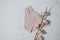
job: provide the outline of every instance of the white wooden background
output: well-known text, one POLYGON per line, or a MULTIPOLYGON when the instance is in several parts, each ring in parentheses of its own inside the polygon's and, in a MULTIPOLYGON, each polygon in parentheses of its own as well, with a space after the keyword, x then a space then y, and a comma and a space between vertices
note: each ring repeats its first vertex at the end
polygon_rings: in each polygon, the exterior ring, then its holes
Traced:
POLYGON ((33 40, 34 36, 34 33, 30 33, 25 30, 24 26, 24 22, 25 10, 24 10, 27 6, 31 5, 33 8, 35 10, 40 13, 41 12, 43 12, 47 6, 50 8, 50 6, 54 6, 53 7, 51 11, 51 13, 52 13, 50 17, 47 18, 50 19, 52 21, 51 26, 49 26, 45 28, 44 28, 47 32, 47 33, 45 36, 44 34, 45 40, 60 40, 60 0, 0 0, 0 40, 33 40), (57 2, 57 3, 54 2, 58 1, 57 2), (55 3, 55 7, 54 5, 55 3))

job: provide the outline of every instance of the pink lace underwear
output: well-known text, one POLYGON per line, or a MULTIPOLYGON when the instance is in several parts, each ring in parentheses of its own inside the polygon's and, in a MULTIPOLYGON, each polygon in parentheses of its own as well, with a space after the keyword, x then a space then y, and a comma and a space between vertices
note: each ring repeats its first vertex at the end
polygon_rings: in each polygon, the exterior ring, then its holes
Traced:
POLYGON ((41 21, 40 14, 34 10, 33 9, 31 6, 27 6, 29 7, 25 8, 25 21, 24 25, 27 31, 32 32, 36 29, 36 25, 39 24, 40 24, 41 21))

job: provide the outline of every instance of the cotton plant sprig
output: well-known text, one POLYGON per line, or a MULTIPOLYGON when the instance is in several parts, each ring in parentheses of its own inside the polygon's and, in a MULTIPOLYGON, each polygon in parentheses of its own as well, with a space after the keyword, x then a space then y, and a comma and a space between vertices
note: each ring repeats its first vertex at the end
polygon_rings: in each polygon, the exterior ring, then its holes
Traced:
MULTIPOLYGON (((44 33, 45 32, 46 33, 44 30, 42 30, 43 27, 49 25, 50 25, 50 21, 46 19, 48 18, 47 17, 51 15, 50 11, 51 9, 51 7, 49 11, 47 11, 47 7, 45 12, 42 12, 45 14, 41 15, 42 20, 41 18, 41 23, 37 25, 39 26, 36 27, 38 31, 37 32, 35 36, 34 40, 40 40, 40 37, 41 31, 43 35, 44 33)), ((43 40, 44 38, 42 35, 41 38, 43 40)))

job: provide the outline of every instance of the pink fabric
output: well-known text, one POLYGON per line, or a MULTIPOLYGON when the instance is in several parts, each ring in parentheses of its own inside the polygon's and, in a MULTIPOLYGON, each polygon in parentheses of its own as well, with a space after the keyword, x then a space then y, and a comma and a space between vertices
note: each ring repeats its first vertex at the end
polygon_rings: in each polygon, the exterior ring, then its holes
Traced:
POLYGON ((39 24, 40 24, 41 20, 39 13, 34 10, 33 9, 30 5, 29 7, 25 8, 25 21, 24 25, 27 31, 32 32, 37 28, 35 27, 34 26, 34 25, 39 24))

